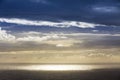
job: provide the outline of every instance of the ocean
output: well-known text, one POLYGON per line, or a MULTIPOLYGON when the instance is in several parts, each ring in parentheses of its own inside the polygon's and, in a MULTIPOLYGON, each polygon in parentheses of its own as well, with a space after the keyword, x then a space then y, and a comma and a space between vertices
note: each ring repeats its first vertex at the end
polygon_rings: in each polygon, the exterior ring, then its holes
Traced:
POLYGON ((0 64, 0 80, 120 80, 120 64, 0 64))

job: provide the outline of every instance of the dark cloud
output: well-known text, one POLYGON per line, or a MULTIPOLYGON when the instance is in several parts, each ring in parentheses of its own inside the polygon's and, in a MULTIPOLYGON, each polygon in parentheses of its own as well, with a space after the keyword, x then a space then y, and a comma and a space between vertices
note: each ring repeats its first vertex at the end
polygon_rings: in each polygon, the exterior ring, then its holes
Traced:
POLYGON ((28 51, 41 50, 48 50, 53 49, 56 47, 53 45, 45 44, 41 43, 41 45, 39 42, 39 44, 35 42, 29 41, 30 42, 26 42, 12 43, 0 43, 0 51, 2 52, 15 51, 28 51))
POLYGON ((96 39, 89 39, 89 38, 83 41, 85 42, 82 43, 76 43, 73 45, 77 47, 75 48, 82 48, 95 49, 105 49, 118 48, 120 47, 120 36, 105 36, 107 37, 102 37, 98 39, 97 40, 97 36, 96 39))
POLYGON ((4 52, 15 51, 39 51, 46 50, 44 51, 51 50, 55 50, 59 51, 64 50, 70 50, 70 47, 56 47, 56 45, 47 43, 41 43, 43 42, 39 43, 32 41, 20 41, 22 42, 13 43, 9 43, 3 42, 5 43, 1 42, 0 45, 0 52, 4 52))
POLYGON ((116 25, 120 25, 120 6, 120 2, 117 0, 73 0, 75 1, 71 0, 38 0, 1 0, 0 3, 0 16, 3 17, 20 17, 24 18, 39 19, 44 19, 45 17, 48 18, 55 19, 72 20, 86 21, 91 22, 100 23, 116 25), (50 5, 46 4, 49 3, 50 3, 50 5))

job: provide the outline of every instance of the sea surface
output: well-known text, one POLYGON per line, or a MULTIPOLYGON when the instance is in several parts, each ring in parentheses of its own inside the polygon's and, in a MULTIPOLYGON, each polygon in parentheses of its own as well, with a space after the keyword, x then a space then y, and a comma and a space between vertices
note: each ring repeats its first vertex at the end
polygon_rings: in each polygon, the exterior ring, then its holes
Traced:
POLYGON ((0 64, 0 80, 120 80, 120 64, 0 64))

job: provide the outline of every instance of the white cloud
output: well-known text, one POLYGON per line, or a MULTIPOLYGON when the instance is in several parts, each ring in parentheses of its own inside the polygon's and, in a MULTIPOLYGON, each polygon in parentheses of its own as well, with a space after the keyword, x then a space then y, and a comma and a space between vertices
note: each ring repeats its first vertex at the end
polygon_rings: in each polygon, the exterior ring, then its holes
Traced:
POLYGON ((15 36, 14 36, 10 34, 8 34, 6 30, 2 30, 0 27, 0 41, 11 41, 15 40, 15 36))
POLYGON ((27 32, 23 32, 19 34, 26 35, 38 35, 43 34, 41 32, 31 31, 27 32))
POLYGON ((26 37, 18 38, 17 41, 35 41, 36 42, 37 41, 38 42, 49 39, 51 37, 47 36, 42 37, 36 36, 30 36, 26 37))
POLYGON ((30 36, 19 38, 17 38, 17 41, 33 41, 38 42, 45 41, 51 39, 64 39, 68 37, 60 36, 56 34, 51 35, 49 34, 50 35, 45 35, 41 37, 39 36, 30 36))
POLYGON ((58 43, 60 44, 56 44, 56 47, 71 47, 73 45, 71 44, 64 44, 58 43))
POLYGON ((118 8, 114 6, 94 6, 93 9, 94 11, 101 12, 106 12, 104 13, 113 12, 111 13, 115 12, 118 12, 118 8))
POLYGON ((13 42, 24 41, 22 42, 27 41, 31 41, 38 42, 45 41, 51 39, 66 39, 67 37, 61 35, 55 34, 45 34, 39 33, 39 35, 31 35, 34 34, 38 34, 38 32, 30 32, 26 33, 28 32, 24 33, 23 32, 24 36, 20 37, 19 36, 23 35, 21 34, 17 36, 11 35, 13 34, 8 34, 6 30, 2 30, 0 26, 0 41, 4 41, 11 42, 12 41, 13 42))
POLYGON ((41 26, 47 26, 54 27, 67 28, 72 26, 82 28, 95 28, 97 26, 105 26, 107 25, 97 24, 84 22, 74 21, 63 21, 59 22, 45 21, 38 21, 30 20, 15 18, 0 18, 0 22, 11 23, 21 25, 28 25, 41 26))
POLYGON ((99 30, 91 30, 94 32, 99 32, 99 30))

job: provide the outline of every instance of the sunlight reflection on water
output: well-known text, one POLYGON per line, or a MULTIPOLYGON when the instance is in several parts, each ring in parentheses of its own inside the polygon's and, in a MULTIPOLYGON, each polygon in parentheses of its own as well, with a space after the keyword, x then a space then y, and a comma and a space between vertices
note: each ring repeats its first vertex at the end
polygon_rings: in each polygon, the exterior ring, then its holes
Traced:
POLYGON ((23 69, 28 70, 37 70, 50 71, 64 71, 77 70, 91 70, 92 68, 92 66, 88 65, 90 66, 82 65, 33 65, 31 66, 23 67, 23 69))
POLYGON ((84 70, 88 70, 99 69, 103 69, 116 68, 120 68, 120 65, 62 65, 58 64, 58 65, 53 64, 52 66, 52 64, 44 65, 40 65, 36 64, 38 65, 33 64, 32 66, 32 64, 28 65, 24 64, 13 64, 15 65, 11 64, 7 64, 5 65, 0 65, 0 70, 29 70, 29 71, 33 70, 40 71, 38 70, 43 71, 68 71, 81 70, 81 71, 84 70))

